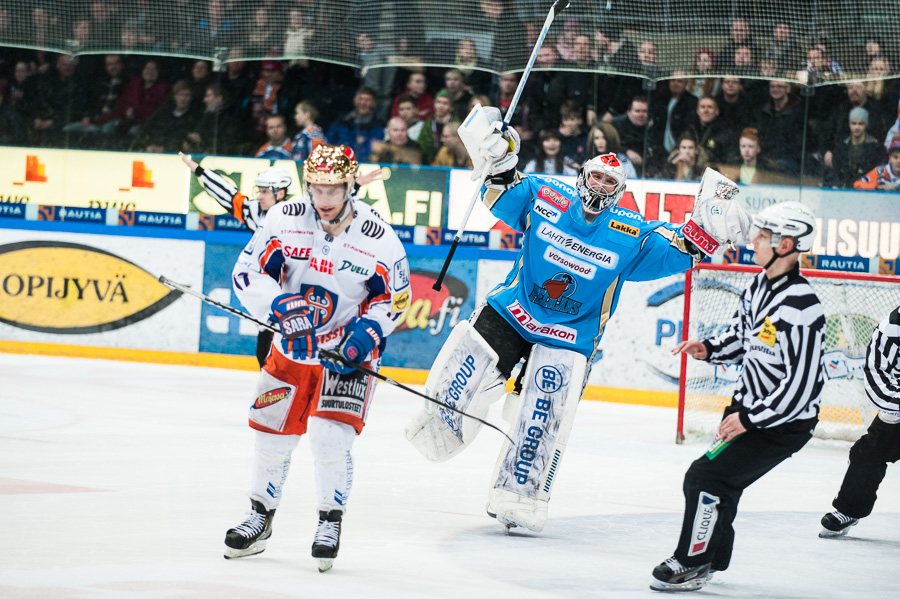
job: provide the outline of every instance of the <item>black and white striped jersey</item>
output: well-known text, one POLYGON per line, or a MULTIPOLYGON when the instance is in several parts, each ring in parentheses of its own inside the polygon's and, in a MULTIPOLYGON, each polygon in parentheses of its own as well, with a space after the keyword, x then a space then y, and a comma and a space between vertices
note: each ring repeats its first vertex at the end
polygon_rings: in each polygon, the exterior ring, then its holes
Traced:
POLYGON ((265 212, 261 211, 258 200, 250 200, 229 182, 213 171, 198 166, 195 173, 203 185, 209 195, 228 211, 233 217, 243 222, 250 231, 254 232, 260 227, 265 216, 265 212))
POLYGON ((741 405, 740 420, 746 428, 771 428, 794 420, 817 418, 824 381, 822 365, 825 328, 826 323, 822 306, 810 285, 799 273, 799 265, 790 271, 770 281, 762 271, 744 290, 739 306, 728 327, 715 337, 704 341, 708 354, 707 360, 714 363, 743 364, 743 369, 732 398, 741 405))
POLYGON ((900 416, 900 306, 891 312, 879 325, 873 333, 872 340, 867 348, 865 368, 865 386, 869 397, 879 410, 900 416))

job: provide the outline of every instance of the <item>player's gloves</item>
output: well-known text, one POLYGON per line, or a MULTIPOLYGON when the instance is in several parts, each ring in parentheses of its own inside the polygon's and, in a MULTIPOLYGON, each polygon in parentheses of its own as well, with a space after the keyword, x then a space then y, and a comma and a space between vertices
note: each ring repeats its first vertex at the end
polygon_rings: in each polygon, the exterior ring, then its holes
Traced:
POLYGON ((703 176, 690 220, 683 226, 682 231, 685 238, 691 242, 706 255, 715 255, 723 253, 727 245, 746 244, 751 222, 749 217, 737 201, 733 199, 739 191, 736 184, 713 169, 707 168, 703 176))
POLYGON ((310 308, 304 296, 297 294, 283 294, 276 297, 271 303, 271 320, 278 323, 281 331, 282 337, 281 343, 284 353, 295 360, 313 358, 317 351, 316 334, 310 319, 310 308))
POLYGON ((477 179, 487 167, 489 176, 513 170, 518 163, 518 154, 521 145, 518 133, 511 126, 503 130, 503 122, 499 109, 492 107, 485 107, 477 103, 459 128, 459 135, 473 162, 473 180, 477 179))
POLYGON ((334 360, 322 357, 321 362, 323 366, 339 374, 343 375, 352 372, 353 368, 343 362, 359 364, 363 362, 367 355, 379 345, 383 337, 382 330, 377 322, 364 318, 354 318, 346 327, 344 337, 334 352, 340 355, 344 361, 334 360))

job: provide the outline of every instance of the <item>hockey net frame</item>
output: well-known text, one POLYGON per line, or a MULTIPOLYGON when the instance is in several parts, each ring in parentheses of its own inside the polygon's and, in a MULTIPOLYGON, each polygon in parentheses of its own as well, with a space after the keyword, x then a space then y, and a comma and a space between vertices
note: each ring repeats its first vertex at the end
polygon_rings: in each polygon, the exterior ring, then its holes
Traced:
MULTIPOLYGON (((838 412, 847 410, 826 403, 830 397, 824 396, 819 416, 820 424, 816 429, 816 436, 825 439, 855 440, 865 432, 875 412, 866 395, 862 380, 853 379, 854 403, 859 406, 859 411, 850 422, 838 419, 838 412), (821 426, 823 422, 835 422, 837 431, 828 426, 821 426), (872 413, 866 413, 867 407, 872 413)), ((712 435, 715 431, 686 425, 686 415, 703 410, 691 410, 689 382, 689 364, 695 364, 694 369, 714 369, 715 367, 705 362, 694 360, 682 352, 680 365, 676 443, 681 444, 686 438, 686 432, 712 435)), ((868 283, 896 291, 894 308, 900 300, 900 277, 874 274, 805 269, 801 269, 800 273, 814 285, 816 280, 831 280, 836 285, 846 283, 864 284, 868 283)), ((697 271, 725 271, 736 274, 755 275, 761 271, 760 267, 747 265, 702 263, 686 272, 685 281, 682 341, 697 337, 698 331, 692 331, 691 314, 693 287, 697 271)), ((713 396, 701 396, 700 402, 708 405, 712 399, 716 411, 721 403, 721 410, 730 403, 734 384, 725 386, 713 396)), ((707 410, 705 425, 710 421, 715 425, 719 420, 715 410, 707 410)), ((889 311, 890 307, 884 309, 884 314, 877 318, 870 316, 872 330, 889 311)), ((867 338, 862 346, 862 355, 855 358, 864 358, 865 346, 869 343, 867 338)), ((734 311, 736 304, 729 308, 729 317, 734 311)), ((857 354, 861 342, 857 336, 857 354)), ((695 377, 690 380, 704 380, 704 377, 695 377)), ((826 377, 826 388, 830 378, 826 377)))

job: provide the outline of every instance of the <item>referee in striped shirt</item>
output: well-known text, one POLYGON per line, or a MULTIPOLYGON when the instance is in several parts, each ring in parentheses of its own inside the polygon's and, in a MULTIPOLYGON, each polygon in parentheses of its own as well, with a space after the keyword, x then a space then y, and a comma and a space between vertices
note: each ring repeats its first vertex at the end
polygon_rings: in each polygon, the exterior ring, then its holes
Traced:
POLYGON ((755 217, 749 238, 755 250, 754 263, 764 268, 744 290, 735 314, 727 329, 713 339, 684 341, 674 348, 672 354, 687 353, 691 357, 719 364, 743 364, 742 372, 730 405, 725 410, 718 432, 709 450, 689 467, 683 484, 686 506, 681 533, 673 556, 652 570, 651 589, 662 591, 688 591, 702 588, 713 573, 729 567, 734 540, 733 522, 743 490, 804 446, 811 438, 816 425, 824 379, 822 365, 825 318, 819 299, 799 271, 799 254, 810 250, 814 237, 815 216, 800 203, 786 202, 768 207, 755 217))
POLYGON ((849 465, 839 492, 832 504, 836 510, 822 517, 823 529, 819 536, 825 538, 845 535, 851 526, 871 513, 875 503, 877 490, 886 473, 888 462, 894 463, 900 459, 900 306, 891 312, 876 328, 867 349, 864 371, 866 393, 879 412, 866 433, 850 449, 849 465))

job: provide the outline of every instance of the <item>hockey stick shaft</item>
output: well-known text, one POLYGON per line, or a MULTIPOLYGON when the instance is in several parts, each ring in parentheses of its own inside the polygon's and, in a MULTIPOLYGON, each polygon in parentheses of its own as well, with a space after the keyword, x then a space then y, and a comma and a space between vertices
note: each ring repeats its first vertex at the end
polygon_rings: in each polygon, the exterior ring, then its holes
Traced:
MULTIPOLYGON (((503 121, 502 131, 506 131, 514 113, 539 51, 550 28, 556 16, 568 7, 570 0, 555 0, 547 16, 522 75, 503 121)), ((480 191, 487 179, 490 168, 490 164, 485 164, 483 172, 465 213, 460 226, 455 235, 450 249, 438 277, 432 287, 436 292, 441 290, 443 281, 461 237, 466 228, 470 216, 480 196, 480 191)))
MULTIPOLYGON (((501 429, 487 421, 471 415, 465 412, 400 383, 362 365, 347 361, 340 354, 327 350, 318 350, 319 354, 331 360, 340 362, 360 372, 397 387, 423 398, 443 408, 475 420, 497 431, 513 443, 512 439, 501 429)), ((280 333, 280 329, 272 324, 261 321, 251 315, 215 300, 189 287, 171 280, 162 275, 158 278, 160 283, 170 288, 195 297, 208 304, 216 307, 252 322, 275 333, 280 333)))

